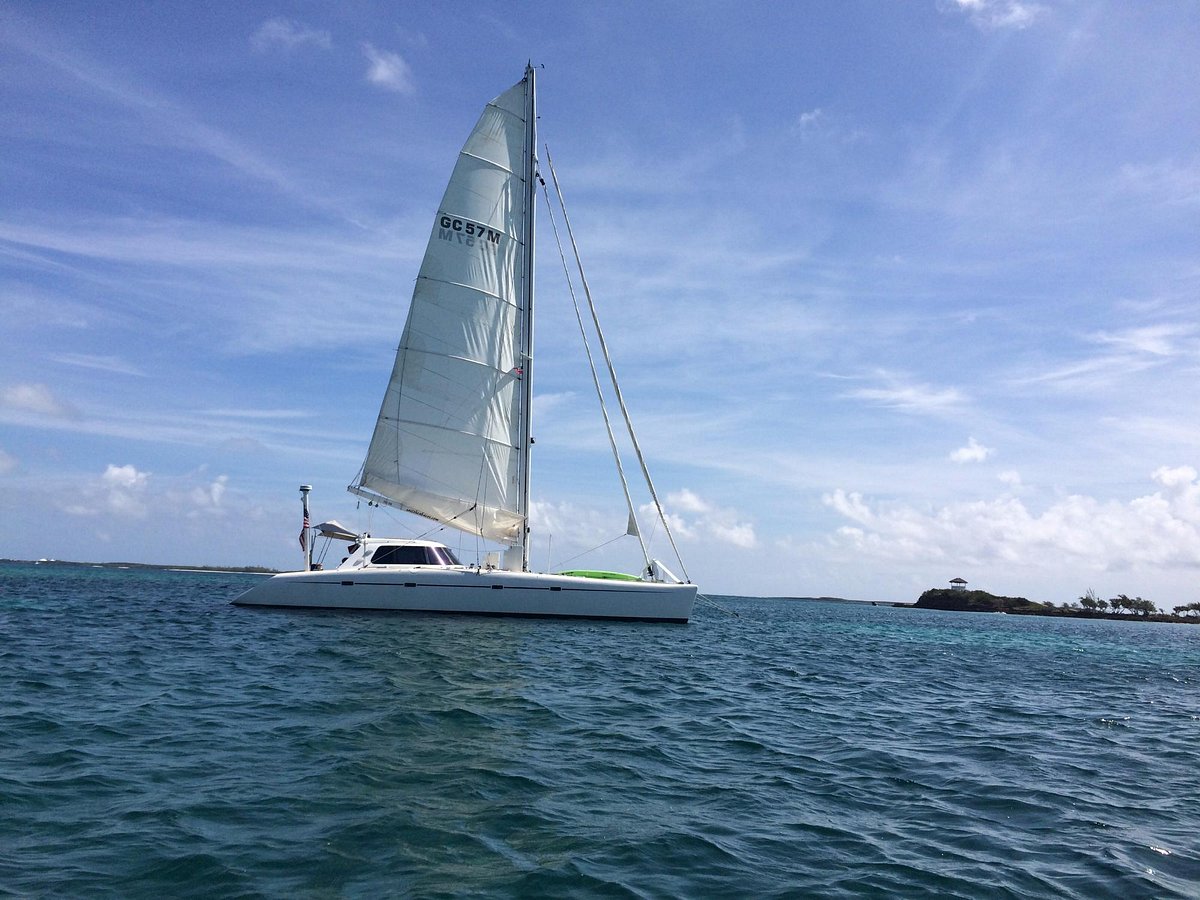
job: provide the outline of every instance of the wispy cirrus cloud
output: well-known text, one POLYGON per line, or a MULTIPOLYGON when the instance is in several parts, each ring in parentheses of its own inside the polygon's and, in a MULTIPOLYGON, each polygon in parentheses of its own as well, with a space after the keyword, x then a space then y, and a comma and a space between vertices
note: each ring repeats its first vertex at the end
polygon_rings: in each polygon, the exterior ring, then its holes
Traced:
POLYGON ((796 120, 793 129, 804 141, 818 139, 839 146, 855 143, 867 138, 867 132, 862 129, 848 124, 819 106, 801 113, 796 120))
POLYGON ((79 414, 72 405, 58 397, 47 385, 39 383, 16 383, 0 389, 0 408, 21 413, 31 413, 52 418, 73 418, 79 414))
POLYGON ((882 383, 874 387, 864 387, 846 392, 843 396, 864 401, 905 413, 939 416, 954 413, 967 404, 968 397, 955 387, 939 387, 914 381, 895 373, 881 372, 876 377, 882 383))
MULTIPOLYGON (((160 217, 106 219, 80 216, 69 222, 50 218, 37 222, 0 222, 0 260, 14 248, 24 255, 53 261, 66 280, 98 287, 105 301, 75 300, 67 288, 43 288, 21 304, 19 320, 26 329, 43 327, 50 316, 59 319, 74 309, 83 323, 121 323, 127 328, 169 327, 186 318, 218 348, 239 354, 320 345, 325 349, 360 338, 362 317, 378 314, 380 298, 392 296, 395 274, 420 256, 421 235, 413 228, 410 236, 397 237, 389 230, 362 231, 333 222, 313 230, 287 230, 160 217), (296 297, 342 311, 319 330, 296 312, 296 297), (114 267, 140 267, 136 277, 114 275, 114 267), (190 319, 202 307, 205 316, 190 319)), ((59 362, 99 371, 106 366, 118 374, 139 374, 118 354, 90 353, 90 345, 75 354, 58 353, 59 362)), ((383 313, 397 333, 402 325, 402 308, 383 313)))
POLYGON ((942 4, 944 9, 967 14, 971 22, 980 28, 990 30, 1027 28, 1046 12, 1046 8, 1040 4, 1026 0, 950 0, 942 4))
POLYGON ((1200 358, 1200 344, 1195 339, 1197 328, 1189 324, 1169 323, 1090 333, 1082 338, 1086 344, 1103 349, 1050 369, 1014 378, 1012 383, 1017 386, 1040 385, 1056 385, 1074 390, 1104 388, 1117 379, 1127 379, 1131 374, 1163 366, 1189 353, 1200 358))
POLYGON ((337 202, 314 192, 304 180, 292 177, 271 161, 230 134, 204 121, 184 105, 171 97, 141 85, 91 59, 83 52, 57 37, 51 39, 19 28, 3 36, 5 42, 67 76, 85 88, 137 116, 165 144, 193 150, 219 160, 245 176, 267 185, 304 204, 336 213, 353 222, 356 218, 337 202))
POLYGON ((1141 355, 1168 357, 1178 355, 1183 349, 1179 342, 1196 334, 1197 328, 1189 324, 1160 324, 1158 325, 1136 327, 1114 332, 1096 332, 1090 336, 1090 340, 1101 345, 1107 345, 1141 355))
POLYGON ((1125 164, 1120 171, 1120 189, 1157 200, 1168 205, 1194 206, 1200 203, 1200 163, 1194 162, 1182 164, 1171 160, 1145 164, 1125 164))
POLYGON ((328 31, 317 29, 285 17, 276 17, 263 22, 251 37, 251 43, 255 50, 263 52, 273 49, 291 51, 307 45, 319 49, 330 49, 332 45, 332 37, 328 31))
POLYGON ((51 360, 69 366, 115 374, 145 377, 146 373, 138 367, 117 356, 71 353, 65 354, 54 354, 50 356, 51 360))
POLYGON ((410 66, 398 53, 381 50, 368 42, 364 42, 361 47, 368 62, 366 77, 369 82, 384 89, 404 94, 415 94, 415 86, 410 66))

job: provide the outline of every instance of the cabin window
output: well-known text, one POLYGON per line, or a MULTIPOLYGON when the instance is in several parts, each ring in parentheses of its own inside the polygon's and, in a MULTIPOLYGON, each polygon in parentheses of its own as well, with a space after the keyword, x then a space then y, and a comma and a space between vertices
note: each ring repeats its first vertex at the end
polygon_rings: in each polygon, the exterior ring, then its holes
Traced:
POLYGON ((375 565, 460 565, 450 549, 439 547, 400 545, 384 545, 375 550, 371 558, 371 563, 375 565))
POLYGON ((451 566, 457 566, 461 564, 455 555, 449 548, 443 547, 431 547, 426 549, 428 549, 432 558, 439 564, 451 566))
POLYGON ((427 548, 423 546, 385 545, 377 549, 372 556, 371 562, 376 565, 424 565, 429 563, 426 554, 427 548))

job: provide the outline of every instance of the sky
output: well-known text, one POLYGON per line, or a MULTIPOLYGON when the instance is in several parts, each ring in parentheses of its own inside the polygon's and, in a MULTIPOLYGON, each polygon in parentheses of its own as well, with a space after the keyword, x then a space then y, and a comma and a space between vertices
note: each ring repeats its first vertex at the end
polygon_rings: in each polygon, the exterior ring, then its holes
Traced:
MULTIPOLYGON (((1165 609, 1200 599, 1200 11, 1195 3, 994 0, 657 2, 104 4, 7 0, 0 20, 0 557, 297 568, 301 483, 313 484, 312 515, 378 534, 418 535, 428 524, 360 505, 348 492, 374 425, 429 229, 458 150, 486 102, 520 80, 527 59, 539 67, 540 136, 550 147, 621 383, 689 575, 704 593, 907 601, 958 576, 992 593, 1062 603, 1085 594, 1143 596, 1165 609)), ((637 568, 620 495, 553 243, 539 246, 532 560, 535 568, 637 568)), ((438 533, 473 560, 474 539, 438 533)), ((677 568, 659 532, 651 550, 677 568)))

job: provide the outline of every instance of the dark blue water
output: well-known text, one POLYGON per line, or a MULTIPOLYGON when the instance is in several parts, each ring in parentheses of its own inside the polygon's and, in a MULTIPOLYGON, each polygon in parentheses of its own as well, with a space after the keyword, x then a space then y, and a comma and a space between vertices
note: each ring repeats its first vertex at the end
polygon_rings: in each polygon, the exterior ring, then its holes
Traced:
POLYGON ((251 576, 0 566, 0 894, 24 897, 1006 897, 1200 897, 1200 627, 918 611, 838 604, 722 598, 740 619, 702 606, 689 626, 274 611, 229 606, 251 576))

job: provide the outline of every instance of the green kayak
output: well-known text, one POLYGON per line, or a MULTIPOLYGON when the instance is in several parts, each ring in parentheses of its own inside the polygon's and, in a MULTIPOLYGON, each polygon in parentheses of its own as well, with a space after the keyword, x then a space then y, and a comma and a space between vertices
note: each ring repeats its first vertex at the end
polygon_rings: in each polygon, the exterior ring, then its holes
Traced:
POLYGON ((561 575, 568 576, 625 581, 640 581, 641 579, 637 576, 616 572, 597 570, 570 570, 557 573, 561 575))

